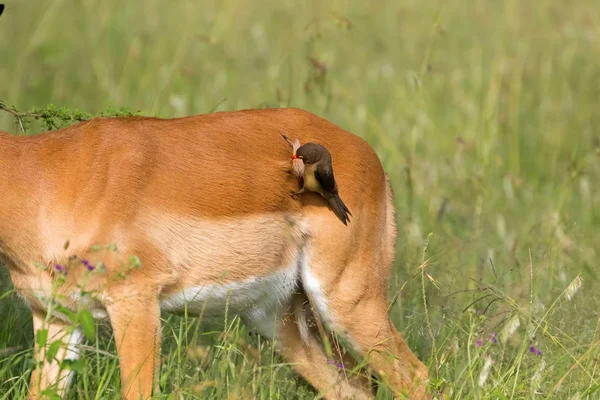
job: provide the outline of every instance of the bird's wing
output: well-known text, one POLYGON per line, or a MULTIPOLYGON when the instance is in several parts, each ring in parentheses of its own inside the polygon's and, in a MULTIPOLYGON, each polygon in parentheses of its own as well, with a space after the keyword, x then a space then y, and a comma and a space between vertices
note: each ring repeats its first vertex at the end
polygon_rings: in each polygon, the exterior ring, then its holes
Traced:
POLYGON ((315 178, 320 182, 321 186, 324 191, 328 191, 332 193, 337 193, 338 189, 334 177, 333 170, 330 164, 322 163, 317 165, 314 172, 315 178))
POLYGON ((348 215, 352 215, 347 207, 339 196, 337 185, 335 181, 332 166, 328 163, 322 163, 317 165, 314 173, 315 177, 319 182, 323 190, 323 195, 327 200, 336 216, 346 225, 349 220, 348 215))

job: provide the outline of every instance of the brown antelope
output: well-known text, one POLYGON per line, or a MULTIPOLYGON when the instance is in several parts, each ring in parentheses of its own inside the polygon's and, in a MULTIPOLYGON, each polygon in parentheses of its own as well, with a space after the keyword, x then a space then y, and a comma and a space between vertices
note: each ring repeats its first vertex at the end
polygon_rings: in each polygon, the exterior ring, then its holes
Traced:
MULTIPOLYGON (((61 392, 68 387, 68 373, 59 367, 59 360, 76 357, 76 348, 83 336, 80 330, 67 331, 68 321, 62 312, 47 313, 51 291, 58 291, 55 300, 72 311, 85 306, 96 319, 108 318, 115 334, 124 398, 131 399, 147 398, 158 389, 157 371, 161 340, 160 311, 217 314, 224 311, 225 304, 251 329, 274 341, 281 354, 295 370, 327 398, 373 398, 373 394, 365 378, 350 379, 329 363, 322 341, 323 333, 344 337, 344 343, 402 398, 422 399, 428 396, 425 392, 428 370, 413 354, 388 317, 387 289, 394 255, 396 229, 391 190, 378 156, 364 140, 310 113, 293 108, 225 112, 174 119, 136 117, 96 118, 67 128, 25 137, 0 132, 0 251, 18 293, 31 308, 36 332, 44 325, 50 338, 67 336, 53 363, 44 363, 31 374, 30 398, 38 398, 40 391, 52 385, 61 392), (324 144, 332 156, 339 190, 354 216, 346 227, 327 206, 326 200, 314 193, 290 196, 299 186, 291 167, 291 150, 279 135, 282 130, 292 137, 324 144), (68 267, 72 256, 103 267, 103 273, 90 273, 84 268, 68 267), (123 267, 132 254, 139 259, 139 266, 123 273, 123 267), (94 245, 113 243, 119 251, 97 252, 94 245), (61 286, 52 285, 60 276, 65 281, 61 286), (78 287, 86 280, 86 293, 78 287)), ((348 367, 356 365, 348 353, 334 356, 348 367)))

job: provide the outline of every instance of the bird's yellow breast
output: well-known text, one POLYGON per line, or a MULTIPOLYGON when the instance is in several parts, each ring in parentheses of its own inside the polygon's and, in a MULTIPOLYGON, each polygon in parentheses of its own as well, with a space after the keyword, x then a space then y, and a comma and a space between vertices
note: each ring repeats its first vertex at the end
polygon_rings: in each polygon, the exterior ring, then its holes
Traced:
POLYGON ((314 174, 317 164, 313 164, 311 165, 307 165, 305 169, 304 180, 304 189, 322 194, 322 188, 318 180, 316 179, 314 174))

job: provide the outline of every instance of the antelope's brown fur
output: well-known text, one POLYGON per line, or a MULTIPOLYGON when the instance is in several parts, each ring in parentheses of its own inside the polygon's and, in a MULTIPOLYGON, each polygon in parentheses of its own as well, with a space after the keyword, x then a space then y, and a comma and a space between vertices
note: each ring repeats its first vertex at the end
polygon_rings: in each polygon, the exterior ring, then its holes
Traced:
MULTIPOLYGON (((312 114, 295 108, 225 112, 174 119, 136 117, 98 118, 67 128, 30 137, 14 136, 0 131, 0 250, 17 291, 32 309, 36 329, 42 327, 53 280, 60 274, 52 265, 66 265, 73 254, 94 264, 104 263, 106 272, 87 277, 85 268, 68 267, 65 283, 59 289, 64 306, 75 309, 83 305, 90 307, 97 318, 108 317, 114 330, 121 371, 123 396, 128 399, 148 398, 155 388, 160 344, 160 312, 171 297, 190 287, 240 283, 286 271, 298 274, 299 289, 292 297, 282 291, 283 303, 275 314, 275 335, 281 353, 306 380, 331 399, 352 396, 370 399, 373 395, 363 379, 349 379, 328 363, 317 332, 302 325, 299 315, 311 317, 307 307, 316 309, 330 330, 346 335, 353 347, 400 397, 407 392, 412 399, 425 398, 426 367, 414 356, 387 316, 387 290, 394 254, 396 231, 391 191, 378 156, 364 140, 312 114), (353 214, 353 224, 341 225, 319 194, 305 193, 299 201, 289 195, 299 187, 291 168, 289 147, 280 137, 281 130, 305 143, 312 141, 325 145, 335 161, 335 172, 340 192, 353 214), (94 298, 79 298, 77 286, 85 279, 94 298), (138 256, 142 266, 123 272, 130 255, 138 256), (95 245, 115 244, 118 251, 93 251, 95 245)), ((31 376, 31 398, 37 398, 39 391, 65 375, 54 364, 47 364, 31 376)), ((49 322, 52 333, 66 334, 64 316, 57 312, 49 322)), ((66 357, 66 346, 58 357, 66 357)), ((62 391, 67 383, 58 383, 62 391)))

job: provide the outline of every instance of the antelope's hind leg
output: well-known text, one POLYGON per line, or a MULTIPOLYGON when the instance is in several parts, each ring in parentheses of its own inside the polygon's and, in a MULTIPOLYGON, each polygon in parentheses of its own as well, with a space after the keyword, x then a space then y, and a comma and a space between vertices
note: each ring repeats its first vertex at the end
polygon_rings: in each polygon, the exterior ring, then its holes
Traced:
POLYGON ((277 318, 270 318, 268 322, 272 321, 276 324, 271 331, 275 333, 274 337, 276 345, 278 351, 297 373, 328 399, 373 399, 373 394, 370 389, 369 380, 366 376, 357 373, 355 360, 348 355, 334 350, 332 357, 328 358, 321 340, 318 329, 311 319, 313 314, 308 308, 308 302, 304 293, 295 293, 288 308, 277 318))
POLYGON ((414 355, 389 318, 387 311, 387 294, 385 285, 374 285, 367 276, 363 277, 355 275, 360 271, 376 271, 376 268, 366 268, 359 258, 349 262, 345 268, 355 272, 351 275, 341 275, 341 280, 350 279, 346 284, 335 281, 328 281, 318 276, 319 271, 328 270, 323 265, 315 269, 305 266, 304 276, 314 284, 308 285, 310 297, 318 299, 319 313, 328 324, 329 328, 343 337, 345 342, 350 345, 360 358, 366 361, 374 373, 390 387, 397 398, 404 399, 420 400, 429 398, 425 391, 428 371, 424 364, 414 355))
POLYGON ((425 384, 428 377, 427 368, 418 360, 389 319, 387 312, 386 303, 378 300, 360 302, 350 314, 333 311, 344 330, 351 337, 351 342, 382 380, 388 384, 398 398, 415 399, 426 399, 425 384))

